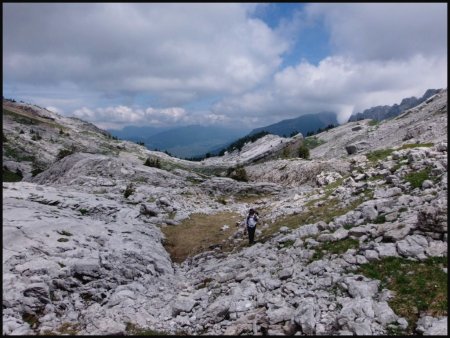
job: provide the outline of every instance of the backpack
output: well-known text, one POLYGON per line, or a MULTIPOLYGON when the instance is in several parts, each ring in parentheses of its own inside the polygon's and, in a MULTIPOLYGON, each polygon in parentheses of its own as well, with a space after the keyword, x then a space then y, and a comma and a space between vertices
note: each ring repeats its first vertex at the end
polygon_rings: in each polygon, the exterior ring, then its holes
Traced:
POLYGON ((256 226, 257 220, 256 215, 252 215, 254 216, 249 216, 247 219, 247 226, 252 227, 252 228, 256 226))

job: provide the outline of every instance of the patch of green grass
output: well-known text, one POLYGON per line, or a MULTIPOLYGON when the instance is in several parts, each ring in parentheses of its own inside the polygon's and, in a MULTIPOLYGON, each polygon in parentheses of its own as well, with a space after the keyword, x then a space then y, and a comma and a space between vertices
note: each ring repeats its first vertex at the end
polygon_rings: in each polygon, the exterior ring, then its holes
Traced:
POLYGON ((11 116, 13 120, 21 124, 29 125, 33 125, 41 123, 42 122, 38 120, 29 116, 25 116, 21 114, 5 109, 3 109, 3 114, 11 116))
POLYGON ((404 165, 405 164, 403 164, 399 162, 400 163, 395 164, 390 170, 393 174, 394 173, 404 165))
POLYGON ((259 201, 266 196, 258 194, 243 193, 241 194, 235 195, 235 201, 239 203, 247 203, 254 204, 258 201, 259 201))
POLYGON ((389 324, 386 329, 387 331, 387 335, 390 336, 405 336, 406 332, 397 325, 389 324))
POLYGON ((317 247, 315 252, 313 255, 312 260, 318 260, 323 258, 326 253, 335 254, 341 254, 345 253, 349 249, 355 249, 359 247, 359 241, 355 239, 348 238, 334 242, 326 242, 317 247))
POLYGON ((35 156, 29 155, 21 149, 13 148, 7 144, 4 144, 3 147, 4 155, 8 157, 12 158, 19 162, 24 161, 33 161, 35 156))
POLYGON ((386 220, 385 215, 378 215, 376 219, 372 222, 375 224, 381 224, 386 222, 386 220))
POLYGON ((368 125, 371 126, 375 126, 379 125, 380 121, 374 120, 373 119, 369 121, 368 125))
POLYGON ((24 313, 22 316, 23 321, 29 324, 31 328, 36 328, 38 325, 39 327, 39 318, 37 315, 28 313, 24 313))
POLYGON ((343 182, 346 177, 341 177, 335 181, 326 185, 324 189, 325 189, 326 197, 327 197, 337 188, 342 185, 343 182))
POLYGON ((306 137, 303 144, 309 149, 312 149, 319 146, 320 145, 326 143, 326 142, 320 139, 315 136, 309 136, 311 137, 306 137))
POLYGON ((77 324, 65 322, 57 329, 57 333, 49 330, 45 330, 42 335, 51 335, 49 336, 58 335, 76 335, 79 331, 79 325, 77 324))
POLYGON ((285 248, 292 247, 295 242, 295 240, 287 240, 287 241, 280 243, 279 244, 279 248, 285 248))
POLYGON ((448 283, 447 274, 441 269, 447 266, 447 257, 432 257, 420 262, 397 257, 388 257, 381 260, 364 264, 360 266, 359 272, 369 278, 376 279, 381 281, 381 288, 386 288, 395 292, 394 298, 388 301, 390 306, 397 315, 404 317, 408 320, 409 324, 407 334, 412 334, 418 319, 421 315, 426 314, 435 317, 448 315, 448 283))
POLYGON ((84 215, 88 213, 88 211, 89 210, 83 208, 79 209, 79 210, 82 215, 84 215))
POLYGON ((376 162, 376 161, 385 159, 386 158, 391 155, 394 150, 389 148, 387 149, 381 149, 370 152, 366 154, 367 159, 372 162, 376 162))
POLYGON ((283 226, 293 229, 299 228, 303 224, 315 223, 321 220, 328 223, 335 217, 340 216, 354 209, 364 201, 365 196, 362 196, 344 207, 339 205, 339 200, 335 198, 328 200, 320 206, 311 206, 304 212, 285 216, 278 219, 267 228, 262 230, 261 241, 262 242, 267 240, 277 233, 280 227, 283 226))
POLYGON ((384 176, 382 175, 375 175, 370 177, 366 180, 371 181, 375 181, 384 179, 384 176))
POLYGON ((321 197, 316 199, 310 200, 304 204, 307 207, 309 207, 320 201, 324 201, 327 200, 330 195, 340 186, 341 186, 346 177, 342 177, 324 187, 324 193, 321 197))
POLYGON ((2 181, 5 182, 17 182, 21 181, 23 177, 16 173, 8 170, 8 169, 3 168, 2 173, 2 181))
POLYGON ((179 263, 183 262, 186 258, 208 250, 210 246, 219 244, 223 246, 223 250, 226 250, 226 241, 236 230, 235 225, 237 221, 241 221, 243 217, 237 213, 229 212, 222 212, 215 214, 191 214, 189 218, 184 220, 179 225, 165 227, 161 229, 165 236, 164 246, 169 253, 173 261, 179 263), (230 227, 224 231, 220 230, 225 223, 230 227))
POLYGON ((400 214, 401 212, 405 212, 409 209, 406 207, 401 207, 399 210, 400 214))
POLYGON ((131 323, 132 322, 127 322, 126 325, 126 330, 129 335, 149 336, 161 336, 168 335, 167 333, 150 329, 147 329, 141 328, 135 324, 131 323))
POLYGON ((406 175, 405 175, 404 179, 408 182, 410 183, 413 188, 419 188, 421 187, 423 182, 426 180, 430 179, 430 170, 431 169, 427 168, 426 169, 416 172, 412 172, 406 175))
POLYGON ((399 148, 400 150, 405 149, 421 147, 431 147, 435 145, 432 143, 415 143, 413 144, 405 144, 403 145, 399 148))
POLYGON ((133 182, 141 183, 145 183, 147 182, 147 178, 141 176, 137 176, 137 177, 133 179, 133 182))

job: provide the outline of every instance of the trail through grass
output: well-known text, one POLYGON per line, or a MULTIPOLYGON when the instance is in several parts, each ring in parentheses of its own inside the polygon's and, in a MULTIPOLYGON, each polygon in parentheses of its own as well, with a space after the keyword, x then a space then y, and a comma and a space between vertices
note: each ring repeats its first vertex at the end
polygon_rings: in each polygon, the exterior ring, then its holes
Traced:
POLYGON ((193 214, 179 225, 165 227, 161 229, 166 237, 164 245, 174 262, 181 263, 189 256, 193 256, 199 253, 210 250, 210 246, 219 245, 224 246, 226 239, 236 231, 236 222, 242 220, 243 216, 232 212, 222 212, 215 214, 193 214), (222 225, 228 225, 228 229, 221 231, 222 225))

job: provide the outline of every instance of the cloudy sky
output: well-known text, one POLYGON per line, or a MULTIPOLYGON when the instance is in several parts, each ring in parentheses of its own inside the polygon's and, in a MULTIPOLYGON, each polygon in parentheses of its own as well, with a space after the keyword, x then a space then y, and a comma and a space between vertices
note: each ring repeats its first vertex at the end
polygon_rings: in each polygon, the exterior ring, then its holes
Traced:
POLYGON ((64 3, 56 4, 11 3, 3 5, 3 93, 5 97, 36 104, 69 116, 76 116, 94 123, 103 128, 120 128, 126 125, 148 125, 157 126, 199 124, 257 127, 305 114, 326 111, 336 112, 341 122, 346 121, 351 114, 378 105, 399 103, 402 98, 422 95, 427 88, 447 88, 447 3, 378 3, 346 4, 306 3, 263 4, 227 3, 193 4, 64 3))

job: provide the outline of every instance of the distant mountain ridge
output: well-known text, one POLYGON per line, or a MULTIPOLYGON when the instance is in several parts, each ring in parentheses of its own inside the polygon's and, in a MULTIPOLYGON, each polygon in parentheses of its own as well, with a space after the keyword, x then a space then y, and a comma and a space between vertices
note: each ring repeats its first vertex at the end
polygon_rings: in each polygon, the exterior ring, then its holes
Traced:
POLYGON ((222 148, 236 139, 248 133, 248 129, 233 129, 224 127, 193 125, 161 130, 150 127, 129 127, 125 133, 112 132, 113 136, 125 135, 124 139, 134 141, 143 142, 146 147, 151 150, 155 150, 166 151, 175 156, 182 158, 190 158, 203 155, 211 151, 211 149, 222 148), (130 134, 126 132, 135 130, 141 133, 136 135, 130 134), (148 134, 144 135, 146 130, 148 130, 148 134))
POLYGON ((289 136, 294 132, 300 132, 304 137, 310 132, 314 132, 321 128, 327 127, 328 125, 332 124, 337 126, 339 124, 337 120, 336 114, 332 112, 322 112, 315 114, 308 114, 300 116, 296 118, 283 120, 274 124, 254 129, 250 132, 250 136, 251 135, 258 133, 262 131, 266 131, 272 134, 280 136, 289 136))
POLYGON ((165 131, 169 129, 168 127, 164 128, 159 127, 145 126, 141 127, 137 126, 126 126, 120 130, 114 129, 106 129, 110 134, 121 139, 136 142, 141 142, 145 139, 152 135, 165 131))
POLYGON ((400 104, 395 104, 391 106, 387 105, 381 106, 376 106, 365 110, 361 113, 354 114, 350 116, 348 122, 351 122, 366 119, 371 119, 379 121, 398 116, 399 115, 406 110, 410 109, 420 104, 425 101, 432 96, 440 92, 442 89, 428 89, 421 98, 411 97, 403 99, 400 104))

